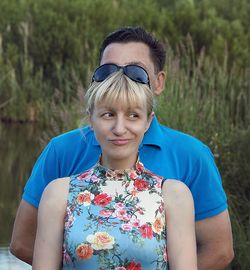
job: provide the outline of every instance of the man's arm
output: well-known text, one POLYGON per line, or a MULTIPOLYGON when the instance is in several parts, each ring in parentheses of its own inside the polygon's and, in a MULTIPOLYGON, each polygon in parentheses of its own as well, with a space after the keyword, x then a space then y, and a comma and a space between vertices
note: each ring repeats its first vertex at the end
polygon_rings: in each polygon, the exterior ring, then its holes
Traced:
POLYGON ((229 215, 227 209, 225 211, 215 216, 196 222, 195 226, 197 243, 198 259, 198 270, 220 270, 224 269, 229 265, 232 260, 234 256, 232 235, 231 226, 229 215))
POLYGON ((16 217, 14 225, 10 247, 10 252, 18 258, 23 261, 29 264, 32 264, 33 252, 36 233, 37 225, 37 209, 23 200, 21 200, 19 207, 17 211, 16 217))

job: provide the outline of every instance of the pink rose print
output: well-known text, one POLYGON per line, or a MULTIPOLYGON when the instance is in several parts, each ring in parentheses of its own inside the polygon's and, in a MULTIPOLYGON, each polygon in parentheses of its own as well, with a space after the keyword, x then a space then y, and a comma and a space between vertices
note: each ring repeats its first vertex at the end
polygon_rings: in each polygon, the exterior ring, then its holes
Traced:
POLYGON ((164 212, 164 202, 162 200, 161 203, 159 207, 159 212, 162 213, 164 212))
POLYGON ((114 214, 118 219, 122 220, 127 221, 129 220, 131 216, 127 214, 129 213, 125 212, 127 211, 123 209, 117 209, 114 213, 114 214))
POLYGON ((140 263, 136 264, 135 262, 132 262, 128 264, 126 268, 126 270, 141 270, 141 264, 140 263))
POLYGON ((131 231, 133 227, 132 224, 128 223, 124 224, 121 225, 122 230, 127 231, 131 231))
POLYGON ((123 209, 125 205, 123 203, 119 202, 120 203, 116 203, 114 207, 116 208, 114 209, 123 209))
POLYGON ((144 209, 140 208, 142 207, 137 207, 136 210, 140 215, 144 215, 144 209))
POLYGON ((65 228, 67 229, 74 223, 75 219, 72 212, 71 211, 71 210, 68 206, 66 210, 65 221, 64 219, 65 224, 65 228))
POLYGON ((111 202, 112 198, 111 196, 105 193, 101 193, 101 194, 96 195, 94 199, 94 203, 99 206, 102 206, 103 207, 107 205, 111 202))
POLYGON ((63 245, 63 260, 67 265, 69 263, 70 259, 70 257, 66 250, 65 245, 63 245))
POLYGON ((136 181, 135 179, 134 186, 139 190, 147 190, 149 186, 149 183, 147 181, 138 179, 136 181))
POLYGON ((134 180, 138 178, 138 176, 136 172, 134 171, 130 173, 129 176, 132 180, 134 180))
POLYGON ((140 229, 141 234, 143 238, 147 238, 152 239, 153 235, 153 231, 150 225, 149 224, 145 224, 141 226, 140 229))
POLYGON ((100 179, 95 175, 91 176, 91 178, 92 182, 96 183, 97 181, 98 183, 100 179))
POLYGON ((156 188, 161 188, 162 182, 162 178, 154 176, 152 177, 156 182, 156 186, 155 184, 156 188))
POLYGON ((111 210, 100 210, 100 212, 99 212, 101 216, 106 217, 110 217, 112 215, 113 211, 111 210))
POLYGON ((130 221, 130 224, 134 227, 139 227, 140 225, 140 220, 135 218, 136 217, 132 217, 130 221))
POLYGON ((78 180, 82 181, 85 180, 86 180, 92 175, 93 171, 94 170, 90 170, 88 171, 87 171, 83 173, 78 176, 78 180))
POLYGON ((143 172, 144 168, 143 164, 140 162, 139 161, 136 165, 136 170, 140 172, 143 172))

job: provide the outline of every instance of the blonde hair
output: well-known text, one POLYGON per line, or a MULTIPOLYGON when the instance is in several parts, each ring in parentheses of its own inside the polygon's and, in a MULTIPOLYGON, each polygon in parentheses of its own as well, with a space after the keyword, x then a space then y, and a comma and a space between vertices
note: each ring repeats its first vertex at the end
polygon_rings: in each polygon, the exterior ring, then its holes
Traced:
POLYGON ((138 83, 130 79, 130 78, 123 74, 122 70, 113 74, 108 78, 102 82, 93 82, 87 91, 85 95, 86 109, 87 113, 91 115, 96 105, 105 102, 106 106, 111 106, 116 103, 126 104, 127 106, 132 108, 137 106, 146 107, 148 116, 150 115, 154 108, 154 96, 153 92, 147 84, 138 83))

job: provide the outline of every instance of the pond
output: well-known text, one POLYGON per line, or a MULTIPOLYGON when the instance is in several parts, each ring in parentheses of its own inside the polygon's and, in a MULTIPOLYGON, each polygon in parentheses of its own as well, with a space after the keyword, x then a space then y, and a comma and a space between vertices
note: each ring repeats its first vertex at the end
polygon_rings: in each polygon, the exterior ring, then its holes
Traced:
POLYGON ((3 270, 31 270, 31 266, 25 263, 20 260, 16 259, 13 255, 10 254, 7 248, 0 248, 0 269, 3 270))
POLYGON ((23 263, 8 253, 8 247, 10 242, 12 229, 16 212, 16 210, 22 195, 24 186, 28 178, 35 161, 39 154, 42 148, 40 141, 41 133, 42 132, 36 125, 24 124, 10 124, 0 123, 0 200, 0 269, 31 269, 31 267, 23 263))

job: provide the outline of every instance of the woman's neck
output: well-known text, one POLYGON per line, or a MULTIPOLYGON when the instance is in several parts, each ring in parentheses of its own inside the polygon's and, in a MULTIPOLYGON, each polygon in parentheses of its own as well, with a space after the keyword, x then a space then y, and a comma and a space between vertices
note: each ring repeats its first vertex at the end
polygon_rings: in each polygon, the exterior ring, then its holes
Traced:
POLYGON ((134 167, 137 161, 138 157, 138 155, 134 156, 136 157, 131 157, 128 159, 122 160, 124 159, 118 159, 112 160, 114 159, 109 159, 102 155, 100 159, 100 164, 105 167, 110 169, 117 170, 124 170, 129 169, 134 167))

